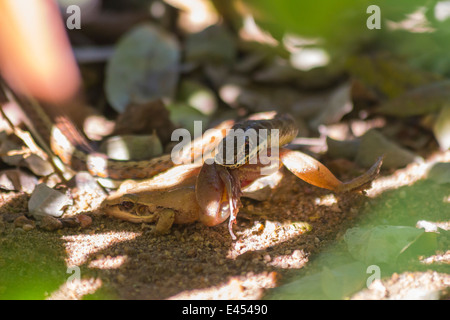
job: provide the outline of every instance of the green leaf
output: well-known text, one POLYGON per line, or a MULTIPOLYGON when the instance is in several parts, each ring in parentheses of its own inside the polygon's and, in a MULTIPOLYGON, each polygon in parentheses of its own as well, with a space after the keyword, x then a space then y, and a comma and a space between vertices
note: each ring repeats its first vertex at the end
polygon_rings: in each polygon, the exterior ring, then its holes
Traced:
POLYGON ((156 133, 149 135, 123 135, 110 137, 102 142, 100 146, 100 150, 108 155, 110 158, 118 160, 140 160, 153 158, 159 156, 163 153, 163 147, 156 133))
POLYGON ((323 292, 331 299, 341 299, 346 297, 358 290, 361 289, 365 282, 367 277, 366 271, 367 267, 362 262, 355 262, 332 268, 324 267, 321 276, 321 284, 323 292))
POLYGON ((358 290, 362 288, 367 278, 366 270, 367 268, 362 262, 351 262, 346 264, 337 266, 331 268, 324 266, 321 272, 318 272, 311 275, 303 276, 289 283, 270 291, 266 298, 277 300, 294 300, 341 299, 346 297, 358 290))
POLYGON ((450 98, 450 81, 446 80, 444 81, 434 82, 408 91, 394 99, 388 101, 376 110, 383 114, 402 117, 429 114, 438 111, 447 104, 450 98))
POLYGON ((209 62, 212 63, 233 63, 236 55, 236 45, 235 40, 225 27, 218 25, 213 25, 199 32, 189 36, 186 41, 186 61, 190 62, 201 63, 209 62))
POLYGON ((322 290, 321 283, 321 273, 317 273, 309 276, 304 276, 297 280, 296 280, 272 290, 270 290, 266 298, 274 300, 309 300, 326 299, 326 297, 322 290))
POLYGON ((218 104, 216 97, 214 93, 211 89, 197 81, 186 80, 181 82, 178 96, 179 95, 177 100, 185 102, 189 105, 201 112, 202 114, 209 115, 213 114, 217 110, 218 104))
POLYGON ((427 174, 427 178, 430 179, 439 184, 450 184, 450 163, 435 163, 428 172, 427 174))
POLYGON ((347 244, 348 249, 350 253, 356 260, 364 262, 368 264, 374 264, 381 263, 394 264, 397 260, 398 256, 403 252, 423 234, 424 230, 406 226, 378 226, 371 228, 354 228, 347 230, 344 239, 347 244))
POLYGON ((202 121, 202 127, 204 131, 207 127, 207 123, 209 122, 208 117, 196 109, 187 104, 181 103, 177 103, 166 106, 170 113, 170 120, 174 123, 188 130, 192 134, 194 134, 194 121, 202 121))
POLYGON ((179 76, 179 68, 180 52, 178 43, 173 36, 149 24, 144 24, 136 27, 122 37, 116 47, 117 48, 107 66, 105 88, 107 98, 112 107, 119 112, 123 112, 128 104, 132 102, 143 104, 161 98, 172 98, 174 95, 179 76))
POLYGON ((389 140, 376 129, 371 129, 362 136, 356 156, 355 160, 361 167, 369 167, 382 155, 384 156, 383 163, 383 168, 398 168, 403 167, 412 162, 420 162, 422 161, 421 157, 416 155, 410 151, 389 140))

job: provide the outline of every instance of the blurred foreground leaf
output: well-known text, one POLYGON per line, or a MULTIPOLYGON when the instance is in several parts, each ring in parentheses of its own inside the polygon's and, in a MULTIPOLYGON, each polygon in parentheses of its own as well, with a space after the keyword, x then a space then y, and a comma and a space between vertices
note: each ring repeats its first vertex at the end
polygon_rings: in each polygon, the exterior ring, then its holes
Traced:
MULTIPOLYGON (((331 49, 330 53, 336 57, 348 55, 356 51, 368 43, 379 41, 384 42, 386 32, 392 32, 386 26, 386 21, 401 21, 422 6, 426 5, 431 9, 436 1, 407 0, 388 1, 384 0, 374 1, 364 0, 360 1, 344 0, 340 1, 324 0, 318 0, 313 2, 282 0, 277 1, 267 0, 244 0, 243 2, 251 8, 256 20, 259 25, 268 30, 277 38, 281 38, 286 32, 296 34, 311 39, 321 39, 325 47, 331 49), (372 5, 377 5, 380 9, 380 29, 371 29, 367 28, 368 19, 373 15, 373 11, 367 9, 372 5)), ((390 39, 386 46, 395 46, 396 42, 390 39)), ((423 52, 427 49, 422 47, 423 52)))

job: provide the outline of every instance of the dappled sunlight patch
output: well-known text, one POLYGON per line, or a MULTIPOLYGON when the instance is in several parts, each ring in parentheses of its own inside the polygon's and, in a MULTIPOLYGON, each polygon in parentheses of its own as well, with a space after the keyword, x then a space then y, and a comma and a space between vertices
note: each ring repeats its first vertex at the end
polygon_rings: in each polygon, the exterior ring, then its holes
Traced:
POLYGON ((426 7, 422 7, 410 14, 408 14, 404 20, 397 22, 391 21, 387 21, 387 26, 392 30, 404 30, 413 33, 425 33, 434 32, 435 30, 430 24, 425 14, 426 12, 426 7))
POLYGON ((446 195, 443 199, 444 204, 445 203, 449 203, 450 205, 450 195, 447 196, 446 195))
POLYGON ((180 9, 180 20, 179 22, 182 28, 190 32, 198 32, 211 25, 218 23, 219 17, 212 4, 207 1, 203 0, 186 1, 174 0, 163 0, 168 4, 176 8, 180 9))
POLYGON ((182 292, 169 298, 169 300, 184 300, 188 299, 193 300, 220 300, 243 299, 256 299, 261 298, 265 288, 266 289, 275 287, 277 279, 275 272, 264 272, 256 274, 250 273, 245 276, 238 276, 232 277, 226 282, 212 287, 187 291, 182 292), (254 296, 249 296, 249 292, 252 292, 254 296))
POLYGON ((88 294, 92 294, 99 289, 102 285, 101 279, 95 278, 89 278, 85 279, 75 279, 71 281, 68 281, 63 284, 55 291, 51 293, 47 300, 80 300, 84 296, 88 294))
POLYGON ((268 265, 283 269, 299 269, 306 265, 308 261, 308 254, 301 250, 295 250, 290 254, 284 255, 280 255, 272 259, 271 260, 270 256, 265 256, 264 259, 268 265))
POLYGON ((449 265, 450 263, 450 249, 443 254, 439 254, 433 255, 426 257, 420 258, 419 261, 424 264, 428 265, 433 264, 444 264, 449 265))
POLYGON ((268 32, 261 29, 257 24, 254 19, 252 15, 245 15, 243 22, 243 26, 239 33, 241 38, 246 41, 253 41, 275 47, 279 44, 277 40, 271 36, 268 32))
POLYGON ((337 205, 338 202, 336 197, 335 194, 329 194, 325 195, 315 198, 315 204, 321 206, 328 206, 328 207, 332 206, 337 205))
POLYGON ((123 231, 119 232, 114 232, 112 231, 107 233, 90 235, 80 234, 82 235, 63 236, 62 238, 65 242, 64 246, 65 246, 67 254, 66 263, 68 267, 77 266, 82 265, 88 261, 89 257, 103 249, 110 247, 111 245, 125 241, 130 241, 141 235, 141 233, 133 232, 127 232, 123 231))
POLYGON ((367 196, 372 197, 378 196, 384 192, 388 190, 394 189, 398 189, 399 187, 411 185, 420 180, 426 178, 430 168, 437 162, 446 162, 450 161, 450 151, 447 151, 428 158, 424 162, 420 163, 412 163, 404 168, 396 170, 394 174, 388 176, 384 176, 377 179, 372 182, 372 188, 366 191, 367 196))
POLYGON ((227 258, 235 259, 246 252, 251 248, 251 250, 262 250, 275 245, 278 245, 303 234, 311 230, 312 229, 311 225, 305 222, 286 221, 282 222, 265 220, 265 224, 257 223, 252 227, 247 229, 241 233, 241 237, 247 238, 245 242, 238 241, 233 243, 227 255, 227 258), (248 246, 247 242, 252 242, 253 246, 248 246))
POLYGON ((114 257, 108 256, 101 256, 97 259, 90 262, 89 264, 89 268, 106 269, 117 269, 123 264, 127 261, 128 257, 119 255, 114 257))

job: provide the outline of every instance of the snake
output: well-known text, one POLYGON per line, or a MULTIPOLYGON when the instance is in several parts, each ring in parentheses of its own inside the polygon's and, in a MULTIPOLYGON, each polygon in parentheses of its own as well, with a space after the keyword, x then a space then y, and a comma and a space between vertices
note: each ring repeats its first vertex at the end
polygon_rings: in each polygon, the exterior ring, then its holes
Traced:
MULTIPOLYGON (((56 156, 67 166, 76 171, 88 171, 92 176, 115 180, 138 179, 150 178, 175 166, 169 153, 164 155, 150 159, 140 160, 117 160, 95 150, 88 139, 84 135, 67 116, 61 113, 52 118, 37 101, 29 98, 20 97, 11 93, 7 98, 16 100, 24 114, 24 122, 37 142, 42 146, 46 152, 56 156)), ((247 119, 239 122, 233 121, 225 121, 216 127, 222 138, 221 144, 225 146, 234 136, 227 135, 229 128, 235 131, 242 130, 246 133, 253 129, 258 132, 262 129, 268 130, 267 137, 255 143, 247 134, 245 138, 245 142, 239 149, 239 146, 231 150, 233 159, 232 163, 220 162, 217 153, 214 160, 220 165, 232 169, 238 168, 248 162, 264 148, 270 145, 273 129, 277 130, 278 145, 284 145, 296 137, 298 130, 294 120, 289 114, 279 114, 275 112, 263 112, 251 116, 247 119)), ((211 136, 201 136, 200 145, 207 145, 202 150, 204 154, 211 151, 217 145, 211 142, 211 136)), ((198 153, 193 150, 198 145, 194 142, 190 151, 185 157, 194 162, 193 155, 198 153)))

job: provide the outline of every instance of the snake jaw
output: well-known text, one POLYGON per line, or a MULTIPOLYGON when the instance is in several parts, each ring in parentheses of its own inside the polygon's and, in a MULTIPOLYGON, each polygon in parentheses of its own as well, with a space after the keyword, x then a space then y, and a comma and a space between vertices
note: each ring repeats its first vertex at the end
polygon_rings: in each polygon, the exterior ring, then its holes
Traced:
POLYGON ((229 215, 229 219, 228 228, 231 236, 233 240, 236 240, 236 236, 234 234, 232 229, 232 225, 236 223, 236 219, 239 209, 242 205, 240 199, 242 193, 240 181, 237 170, 230 170, 223 167, 219 167, 218 171, 222 182, 224 184, 228 200, 229 208, 228 206, 229 215))
POLYGON ((232 230, 232 226, 236 221, 237 214, 241 205, 240 198, 242 194, 239 175, 237 170, 232 170, 214 163, 210 165, 205 163, 197 179, 196 186, 196 195, 197 201, 202 211, 199 218, 202 223, 208 226, 214 226, 220 224, 230 217, 229 224, 229 230, 233 240, 237 239, 232 230))

